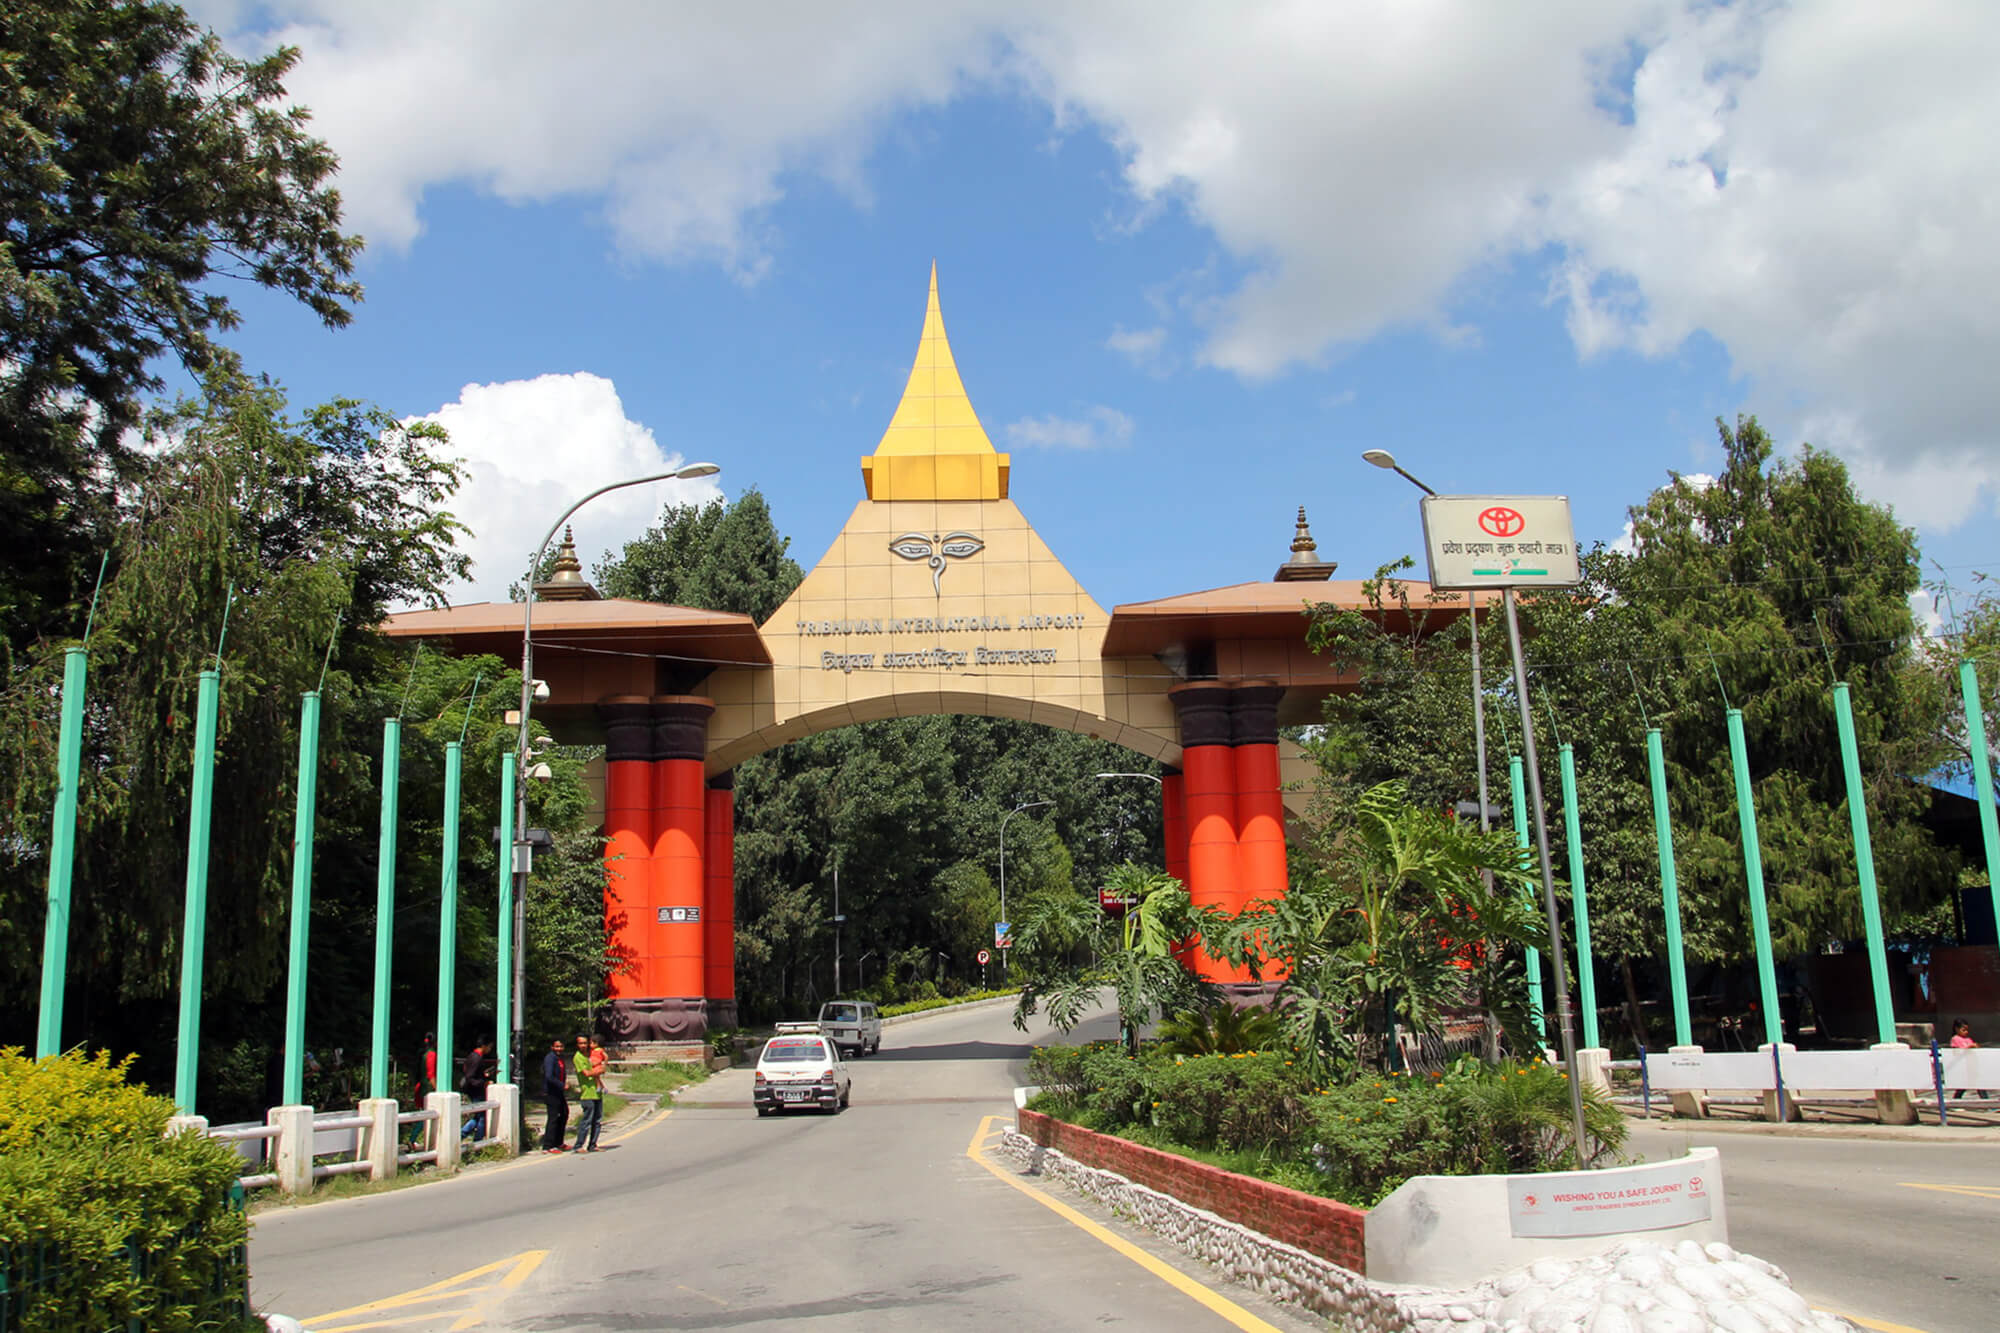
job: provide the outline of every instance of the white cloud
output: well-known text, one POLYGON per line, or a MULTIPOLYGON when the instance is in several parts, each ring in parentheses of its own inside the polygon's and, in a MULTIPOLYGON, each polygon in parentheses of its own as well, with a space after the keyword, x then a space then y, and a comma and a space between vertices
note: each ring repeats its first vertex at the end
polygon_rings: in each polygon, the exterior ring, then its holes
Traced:
MULTIPOLYGON (((450 433, 451 452, 463 459, 470 475, 454 499, 453 512, 473 530, 465 545, 474 560, 471 582, 451 591, 453 602, 506 600, 508 585, 524 579, 537 541, 562 511, 597 487, 626 478, 672 470, 692 460, 661 447, 648 428, 627 418, 613 382, 590 373, 543 375, 531 380, 466 386, 455 401, 420 419, 440 423, 450 433)), ((586 575, 599 555, 641 535, 667 503, 704 503, 722 496, 714 478, 639 485, 598 498, 572 519, 586 575)))
POLYGON ((1945 627, 1945 618, 1930 590, 1920 588, 1908 595, 1908 602, 1916 622, 1919 635, 1926 638, 1936 636, 1945 627))
POLYGON ((1018 448, 1056 448, 1089 449, 1120 446, 1129 443, 1135 425, 1129 415, 1107 406, 1094 405, 1078 418, 1063 418, 1052 415, 1015 421, 1004 427, 1009 445, 1018 448))
POLYGON ((1105 346, 1125 357, 1140 370, 1156 374, 1165 372, 1166 364, 1163 354, 1168 331, 1163 325, 1140 330, 1127 330, 1121 324, 1106 340, 1105 346))
POLYGON ((2000 481, 2000 304, 2000 134, 2000 6, 1975 0, 1800 6, 1696 0, 1547 0, 1526 9, 1478 0, 1336 5, 1310 0, 1219 6, 1000 0, 787 6, 782 22, 748 22, 732 7, 607 2, 573 23, 525 0, 490 0, 472 10, 428 0, 197 0, 244 50, 290 41, 305 51, 289 86, 342 156, 349 222, 383 245, 406 246, 419 232, 426 189, 464 183, 510 201, 597 200, 619 249, 639 258, 712 263, 753 282, 781 252, 777 206, 797 179, 821 178, 865 206, 869 155, 898 114, 941 107, 969 91, 1010 90, 1053 106, 1065 133, 1101 133, 1121 156, 1124 210, 1138 227, 1178 209, 1212 233, 1228 258, 1162 313, 1163 328, 1114 332, 1110 345, 1141 363, 1170 344, 1173 322, 1193 322, 1201 362, 1256 379, 1315 364, 1389 329, 1422 329, 1451 347, 1478 345, 1457 299, 1483 271, 1523 260, 1543 268, 1580 354, 1670 355, 1698 331, 1715 337, 1758 390, 1847 423, 1838 448, 1877 490, 1940 525, 1964 521, 2000 481), (1960 484, 1933 492, 1927 479, 1945 470, 1960 484))

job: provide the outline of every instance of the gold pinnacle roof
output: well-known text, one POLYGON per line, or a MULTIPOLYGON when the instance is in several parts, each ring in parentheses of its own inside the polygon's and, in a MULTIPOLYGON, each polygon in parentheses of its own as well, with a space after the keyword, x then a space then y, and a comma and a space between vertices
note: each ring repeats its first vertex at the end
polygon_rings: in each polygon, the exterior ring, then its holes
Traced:
POLYGON ((1007 498, 1010 458, 994 450, 965 392, 946 335, 938 296, 936 265, 932 263, 927 310, 917 354, 901 400, 874 454, 860 460, 870 500, 994 500, 1007 498))

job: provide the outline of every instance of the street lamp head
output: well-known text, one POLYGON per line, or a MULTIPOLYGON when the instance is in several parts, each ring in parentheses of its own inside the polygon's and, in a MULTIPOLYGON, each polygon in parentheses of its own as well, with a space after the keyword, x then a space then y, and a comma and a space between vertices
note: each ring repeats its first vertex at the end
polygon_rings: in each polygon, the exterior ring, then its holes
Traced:
POLYGON ((688 480, 717 474, 721 470, 719 465, 709 462, 694 462, 686 465, 671 474, 674 479, 688 480))
POLYGON ((1363 460, 1373 465, 1386 470, 1396 468, 1396 460, 1390 451, 1379 449, 1368 449, 1361 454, 1363 460))

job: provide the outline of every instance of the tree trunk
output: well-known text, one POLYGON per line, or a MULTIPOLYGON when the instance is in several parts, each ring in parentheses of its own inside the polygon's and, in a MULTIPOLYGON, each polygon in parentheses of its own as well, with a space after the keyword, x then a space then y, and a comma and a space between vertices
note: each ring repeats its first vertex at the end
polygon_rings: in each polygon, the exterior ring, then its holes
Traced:
POLYGON ((1637 1046, 1643 1049, 1649 1045, 1636 983, 1636 977, 1629 953, 1621 958, 1621 970, 1625 987, 1628 1024, 1637 1046))

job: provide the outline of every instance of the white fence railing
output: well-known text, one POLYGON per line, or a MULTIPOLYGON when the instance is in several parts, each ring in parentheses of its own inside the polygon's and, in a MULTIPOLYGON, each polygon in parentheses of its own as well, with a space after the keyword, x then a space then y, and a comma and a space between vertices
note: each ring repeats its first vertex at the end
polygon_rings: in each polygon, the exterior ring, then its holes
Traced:
POLYGON ((176 1117, 169 1133, 193 1129, 232 1147, 246 1167, 238 1182, 246 1188, 278 1187, 289 1192, 308 1192, 316 1181, 346 1175, 364 1175, 377 1180, 393 1177, 399 1168, 425 1164, 445 1171, 456 1170, 464 1152, 498 1146, 518 1154, 521 1140, 520 1101, 516 1085, 494 1084, 485 1100, 468 1104, 458 1093, 431 1093, 423 1108, 404 1110, 392 1099, 367 1100, 353 1110, 316 1111, 306 1106, 273 1107, 265 1121, 211 1126, 199 1117, 176 1117), (405 1130, 413 1125, 420 1128, 415 1144, 404 1142, 405 1130))

